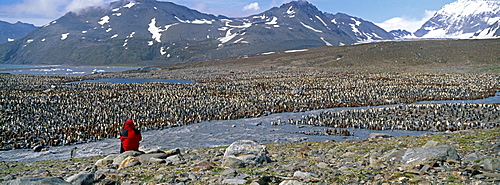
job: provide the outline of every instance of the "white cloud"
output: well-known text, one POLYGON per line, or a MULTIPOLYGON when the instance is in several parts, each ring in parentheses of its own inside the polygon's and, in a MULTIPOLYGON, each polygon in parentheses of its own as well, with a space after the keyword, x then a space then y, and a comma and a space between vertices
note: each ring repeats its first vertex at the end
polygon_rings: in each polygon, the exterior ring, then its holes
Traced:
POLYGON ((419 20, 414 18, 409 18, 395 17, 385 21, 381 23, 374 23, 387 31, 395 30, 399 29, 403 29, 413 33, 414 32, 420 28, 423 24, 431 18, 433 17, 436 12, 437 11, 432 11, 426 10, 423 18, 419 20))
POLYGON ((2 13, 6 13, 14 15, 20 15, 27 14, 48 17, 61 15, 59 9, 67 5, 68 1, 66 0, 25 0, 15 4, 1 7, 0 10, 2 13))
POLYGON ((20 0, 15 4, 3 6, 0 6, 0 19, 5 21, 14 22, 18 21, 35 24, 35 25, 40 26, 45 24, 60 17, 66 13, 70 11, 77 12, 82 9, 91 6, 102 6, 109 2, 114 0, 20 0))
POLYGON ((256 11, 260 10, 259 4, 258 2, 254 2, 254 3, 249 4, 244 7, 243 10, 244 11, 251 10, 256 11))
POLYGON ((66 12, 70 12, 69 11, 77 13, 82 10, 88 7, 93 7, 91 6, 98 7, 104 7, 108 4, 103 0, 73 0, 65 7, 66 12))

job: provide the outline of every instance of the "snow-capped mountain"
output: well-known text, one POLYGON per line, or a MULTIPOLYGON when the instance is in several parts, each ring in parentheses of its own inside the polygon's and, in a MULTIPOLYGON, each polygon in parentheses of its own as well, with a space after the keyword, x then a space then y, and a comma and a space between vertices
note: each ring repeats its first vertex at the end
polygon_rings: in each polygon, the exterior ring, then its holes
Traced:
POLYGON ((9 22, 0 21, 0 43, 4 43, 13 41, 24 36, 31 31, 35 30, 37 27, 31 24, 24 23, 18 22, 14 24, 8 23, 9 22))
POLYGON ((56 20, 32 32, 23 38, 0 46, 0 62, 5 63, 32 64, 66 64, 89 65, 126 64, 155 65, 216 59, 263 53, 272 51, 298 49, 321 46, 331 46, 346 45, 375 40, 389 40, 394 38, 382 29, 369 22, 343 14, 333 15, 321 12, 313 5, 305 1, 294 1, 271 9, 259 14, 243 18, 231 18, 206 14, 173 3, 153 0, 121 0, 110 3, 108 8, 91 8, 75 13, 71 12, 56 20))
POLYGON ((427 38, 460 38, 464 39, 473 38, 488 38, 500 36, 498 33, 498 22, 500 19, 500 1, 496 0, 458 0, 458 1, 448 4, 443 7, 428 21, 418 30, 414 33, 416 37, 427 38))
POLYGON ((357 42, 372 42, 376 40, 389 40, 394 39, 393 35, 389 34, 388 32, 381 28, 375 25, 374 23, 366 21, 360 18, 350 16, 346 14, 342 13, 338 13, 334 15, 327 13, 325 15, 341 30, 348 34, 351 37, 357 39, 357 42))
POLYGON ((414 37, 413 33, 410 32, 406 30, 397 29, 399 30, 393 30, 388 32, 393 35, 396 39, 410 37, 414 37))

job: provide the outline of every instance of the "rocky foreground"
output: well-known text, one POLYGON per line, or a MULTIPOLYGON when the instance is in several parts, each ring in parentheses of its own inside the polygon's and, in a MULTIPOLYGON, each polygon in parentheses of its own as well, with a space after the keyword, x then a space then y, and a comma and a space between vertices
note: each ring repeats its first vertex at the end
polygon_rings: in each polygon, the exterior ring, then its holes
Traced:
POLYGON ((261 144, 246 140, 238 141, 227 147, 192 149, 173 149, 166 152, 155 149, 143 149, 139 152, 126 152, 122 154, 68 160, 44 161, 0 162, 0 184, 41 184, 46 181, 56 184, 229 184, 378 184, 500 184, 500 129, 493 130, 473 130, 453 132, 439 132, 418 136, 396 137, 373 134, 369 139, 355 139, 343 141, 306 142, 288 143, 271 143, 261 144))

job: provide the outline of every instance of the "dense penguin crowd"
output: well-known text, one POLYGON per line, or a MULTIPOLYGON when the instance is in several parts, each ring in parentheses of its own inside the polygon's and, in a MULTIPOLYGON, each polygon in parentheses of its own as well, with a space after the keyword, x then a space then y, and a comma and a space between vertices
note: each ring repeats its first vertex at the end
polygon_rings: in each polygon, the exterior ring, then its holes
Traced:
MULTIPOLYGON (((54 146, 86 142, 109 138, 117 137, 123 123, 127 119, 134 119, 142 130, 155 129, 163 129, 210 120, 232 119, 256 117, 279 112, 288 112, 337 107, 368 106, 407 103, 424 100, 475 99, 491 96, 500 88, 500 76, 495 74, 443 74, 421 73, 388 73, 366 74, 357 73, 299 72, 290 71, 271 73, 226 73, 200 78, 197 83, 184 84, 150 83, 117 84, 113 83, 67 83, 91 77, 74 77, 15 75, 0 74, 0 149, 29 148, 36 146, 54 146)), ((498 105, 488 105, 451 104, 441 105, 399 106, 391 108, 361 110, 338 113, 326 113, 305 118, 302 122, 309 124, 342 128, 351 127, 373 129, 396 129, 455 130, 482 127, 498 127, 498 105), (458 115, 462 116, 447 119, 446 115, 458 115)), ((192 76, 184 79, 194 80, 192 76)))

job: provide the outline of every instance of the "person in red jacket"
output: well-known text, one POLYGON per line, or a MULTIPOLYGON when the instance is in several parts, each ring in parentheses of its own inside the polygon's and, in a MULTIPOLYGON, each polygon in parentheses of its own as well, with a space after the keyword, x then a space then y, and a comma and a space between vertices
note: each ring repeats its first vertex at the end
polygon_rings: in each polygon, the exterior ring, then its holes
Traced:
POLYGON ((138 151, 139 145, 139 141, 143 140, 142 139, 142 136, 139 130, 135 128, 134 122, 131 120, 127 120, 122 131, 120 136, 121 146, 120 153, 122 153, 126 151, 133 150, 138 151))

